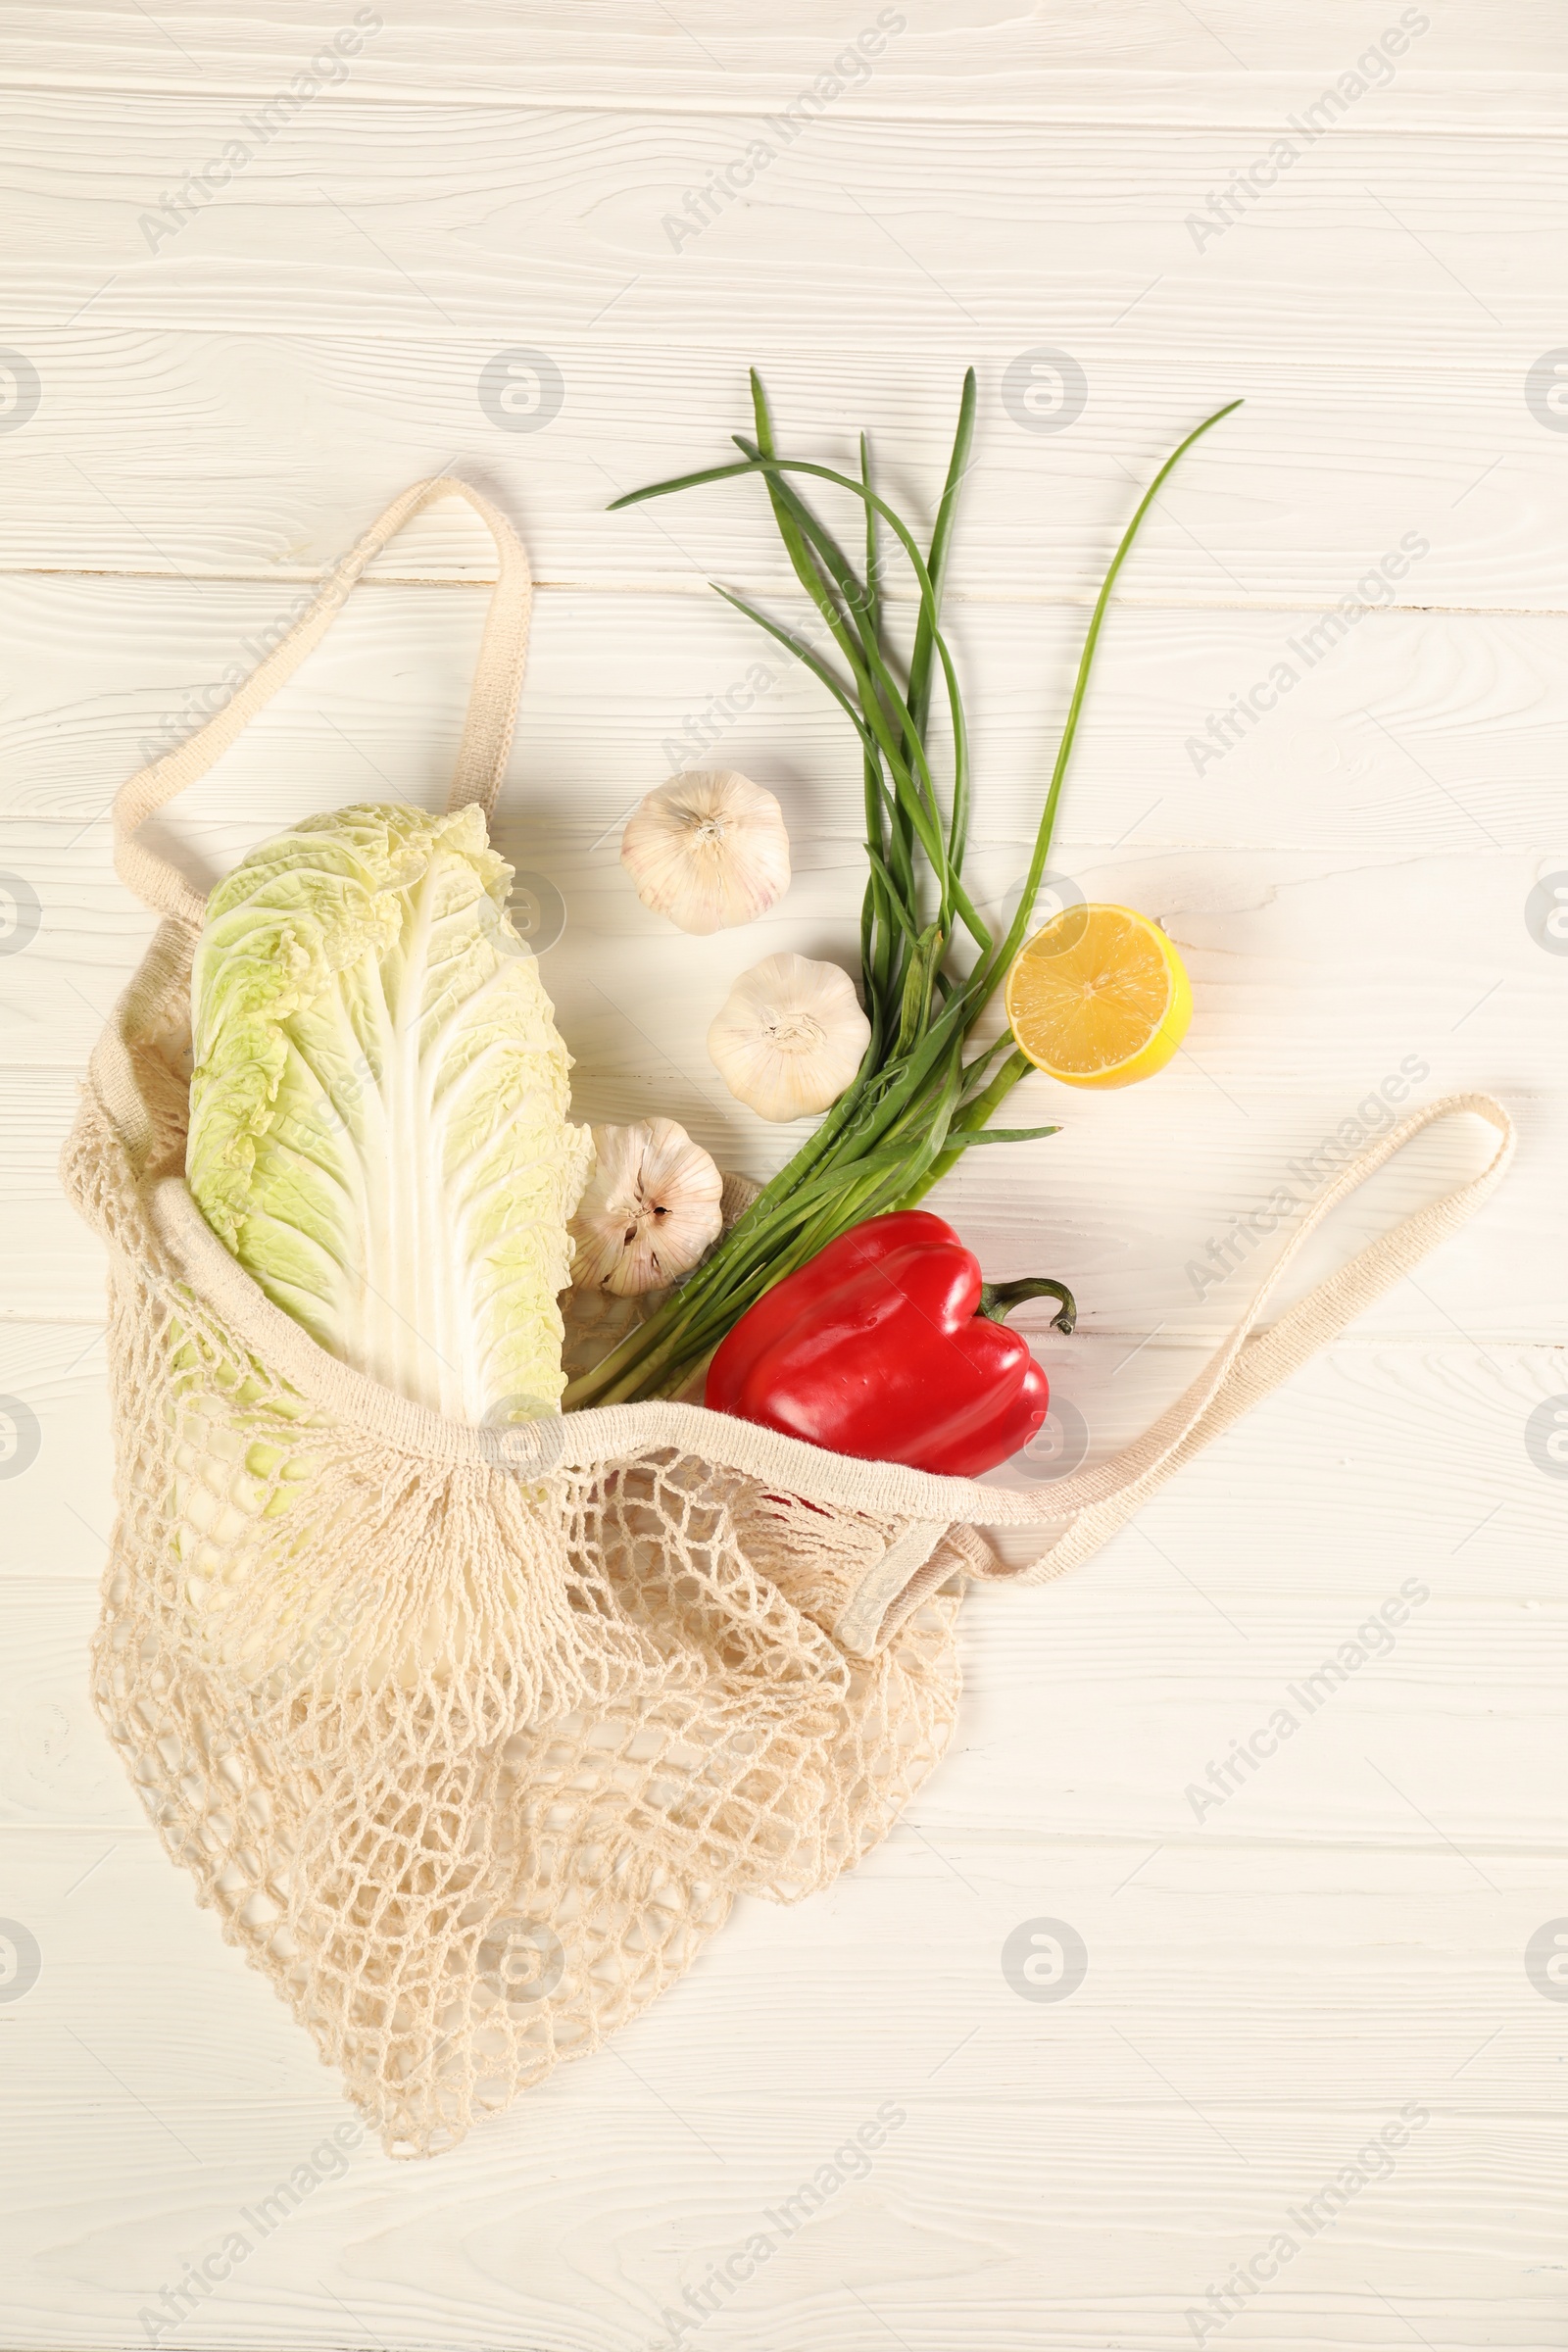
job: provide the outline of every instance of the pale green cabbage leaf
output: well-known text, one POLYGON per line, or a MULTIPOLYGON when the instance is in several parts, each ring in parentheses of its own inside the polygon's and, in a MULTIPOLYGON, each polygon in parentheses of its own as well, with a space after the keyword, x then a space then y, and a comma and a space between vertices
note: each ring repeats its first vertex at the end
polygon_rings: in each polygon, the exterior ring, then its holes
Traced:
POLYGON ((569 1064, 535 959, 505 912, 513 869, 489 846, 477 807, 439 816, 400 806, 359 806, 311 819, 252 852, 211 896, 192 972, 194 1060, 186 1180, 209 1225, 274 1301, 335 1356, 415 1401, 466 1423, 527 1419, 560 1409, 563 1325, 556 1298, 569 1278, 567 1220, 588 1177, 592 1135, 566 1121, 569 1064))

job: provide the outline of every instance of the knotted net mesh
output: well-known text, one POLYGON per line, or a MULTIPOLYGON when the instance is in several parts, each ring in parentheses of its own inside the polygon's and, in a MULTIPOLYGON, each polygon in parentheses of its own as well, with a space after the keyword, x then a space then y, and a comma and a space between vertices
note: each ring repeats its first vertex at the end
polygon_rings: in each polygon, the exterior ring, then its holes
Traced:
POLYGON ((880 1838, 944 1750, 956 1706, 956 1611, 937 1555, 921 1601, 869 1656, 833 1635, 850 1597, 909 1523, 808 1500, 668 1446, 549 1465, 542 1476, 393 1439, 353 1409, 364 1383, 303 1389, 188 1278, 150 1209, 156 1188, 183 1166, 188 934, 167 924, 101 1049, 65 1159, 68 1189, 109 1243, 118 1514, 93 1658, 93 1697, 152 1822, 225 1934, 289 2002, 393 2155, 430 2155, 637 2014, 687 1968, 739 1893, 790 1902, 825 1885, 880 1838))

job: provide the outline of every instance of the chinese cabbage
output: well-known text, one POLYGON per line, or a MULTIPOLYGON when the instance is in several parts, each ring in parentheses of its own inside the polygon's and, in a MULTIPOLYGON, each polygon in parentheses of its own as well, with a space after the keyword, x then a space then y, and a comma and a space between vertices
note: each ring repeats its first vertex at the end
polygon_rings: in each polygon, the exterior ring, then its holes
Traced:
POLYGON ((333 1355, 416 1402, 463 1422, 526 1419, 559 1410, 563 1326, 556 1298, 569 1277, 567 1220, 587 1178, 592 1137, 566 1122, 569 1062, 533 956, 505 912, 513 869, 491 848, 476 806, 440 816, 399 806, 359 806, 311 819, 252 852, 211 895, 192 975, 194 1059, 186 1178, 208 1224, 273 1300, 333 1355))

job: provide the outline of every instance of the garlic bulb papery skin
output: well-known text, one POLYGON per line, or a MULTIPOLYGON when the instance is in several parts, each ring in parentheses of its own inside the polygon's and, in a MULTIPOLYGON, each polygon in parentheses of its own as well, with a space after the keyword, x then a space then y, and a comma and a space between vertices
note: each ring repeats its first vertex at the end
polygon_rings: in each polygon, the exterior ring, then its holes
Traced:
POLYGON ((627 1297, 667 1286, 694 1266, 720 1234, 722 1177, 712 1158, 673 1120, 659 1118, 627 1126, 596 1126, 591 1130, 597 1161, 568 1229, 574 1245, 572 1287, 627 1297))
POLYGON ((733 770, 683 773, 648 794, 625 825, 620 856, 643 903, 690 934, 703 935, 755 920, 781 897, 791 880, 788 837, 779 805, 773 794, 733 770))
POLYGON ((781 1122, 827 1109, 854 1080, 872 1033, 851 980, 839 966, 784 952, 767 958, 741 976, 708 1033, 710 1057, 732 1094, 766 1120, 781 1122))

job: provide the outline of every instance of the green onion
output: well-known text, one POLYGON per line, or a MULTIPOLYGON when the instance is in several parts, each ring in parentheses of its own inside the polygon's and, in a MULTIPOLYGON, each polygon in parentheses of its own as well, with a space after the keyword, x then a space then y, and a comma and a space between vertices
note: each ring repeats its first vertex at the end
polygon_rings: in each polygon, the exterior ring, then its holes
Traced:
POLYGON ((785 551, 838 656, 838 667, 796 634, 714 582, 715 590, 804 662, 855 725, 862 756, 868 875, 860 922, 862 992, 872 1034, 857 1077, 803 1146, 690 1278, 564 1396, 567 1410, 677 1393, 758 1298, 855 1223, 919 1201, 969 1147, 1051 1135, 1056 1128, 991 1129, 990 1117, 1031 1065, 1008 1035, 971 1053, 968 1041, 1025 940, 1111 589, 1156 493, 1187 450, 1239 401, 1207 416, 1166 460, 1137 507, 1107 570, 1091 616, 1019 906, 1005 938, 997 943, 962 884, 970 801, 967 730, 956 669, 939 614, 959 490, 969 463, 977 396, 973 369, 966 374, 954 449, 928 553, 873 487, 868 447, 861 437, 859 478, 778 453, 764 389, 752 370, 755 437, 735 436, 741 460, 633 492, 612 503, 617 508, 720 480, 760 475, 785 551), (880 525, 895 539, 913 576, 918 602, 913 646, 902 680, 887 637, 880 525), (860 572, 797 485, 801 477, 823 481, 858 503, 864 533, 860 572), (951 770, 944 807, 929 748, 931 710, 939 680, 951 736, 951 770), (975 961, 961 976, 948 967, 959 928, 974 942, 975 961))

